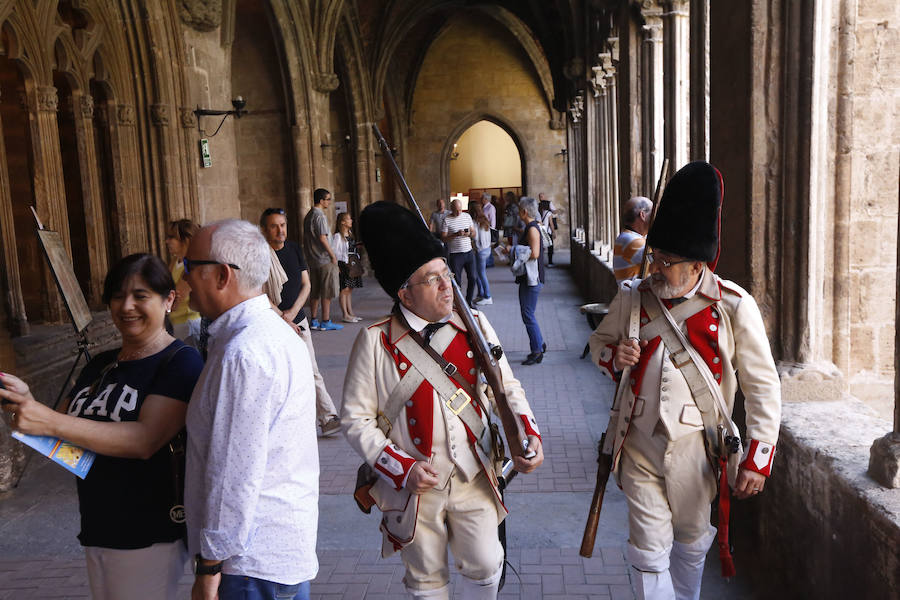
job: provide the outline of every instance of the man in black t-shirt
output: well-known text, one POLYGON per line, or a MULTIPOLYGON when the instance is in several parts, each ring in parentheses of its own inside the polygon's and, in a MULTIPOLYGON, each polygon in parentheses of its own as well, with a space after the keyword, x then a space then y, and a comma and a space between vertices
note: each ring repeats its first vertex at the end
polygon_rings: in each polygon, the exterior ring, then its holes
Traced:
POLYGON ((279 208, 270 208, 263 212, 260 221, 260 226, 267 241, 276 254, 285 272, 287 278, 281 290, 281 303, 275 308, 288 323, 292 325, 306 344, 312 363, 316 392, 317 416, 323 435, 331 435, 340 430, 340 419, 317 366, 307 317, 303 308, 310 292, 310 283, 307 264, 300 245, 286 239, 287 224, 284 210, 279 208))

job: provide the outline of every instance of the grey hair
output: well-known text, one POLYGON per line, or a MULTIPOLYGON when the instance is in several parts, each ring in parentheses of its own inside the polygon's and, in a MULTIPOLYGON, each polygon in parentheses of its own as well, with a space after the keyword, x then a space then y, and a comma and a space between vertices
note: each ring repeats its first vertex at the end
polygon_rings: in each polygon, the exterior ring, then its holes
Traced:
POLYGON ((629 225, 633 224, 637 219, 641 211, 652 211, 653 205, 650 199, 642 196, 635 196, 630 201, 631 206, 627 207, 623 218, 624 224, 629 225))
POLYGON ((522 196, 518 203, 519 209, 524 211, 527 215, 533 219, 538 219, 538 204, 536 199, 532 197, 528 197, 522 196))
POLYGON ((257 226, 245 220, 227 219, 209 225, 213 228, 210 243, 210 258, 219 262, 237 265, 240 268, 234 271, 239 289, 243 292, 252 292, 260 290, 263 284, 268 279, 271 262, 269 246, 257 226))

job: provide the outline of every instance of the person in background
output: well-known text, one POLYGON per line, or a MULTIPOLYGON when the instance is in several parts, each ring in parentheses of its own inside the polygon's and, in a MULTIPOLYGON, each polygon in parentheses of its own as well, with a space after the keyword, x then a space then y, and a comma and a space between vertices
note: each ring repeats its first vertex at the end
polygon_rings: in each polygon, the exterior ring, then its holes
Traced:
POLYGON ((429 221, 429 229, 436 238, 441 239, 444 226, 444 220, 450 213, 450 211, 446 209, 446 205, 443 198, 438 198, 435 203, 436 210, 432 212, 429 221))
POLYGON ((359 261, 357 245, 352 235, 352 216, 348 213, 341 213, 337 216, 335 231, 331 240, 332 248, 338 260, 340 293, 339 294, 339 301, 341 308, 344 322, 353 323, 358 322, 363 319, 355 315, 352 308, 352 289, 362 287, 362 276, 351 277, 349 264, 351 255, 359 261))
POLYGON ((625 228, 615 239, 613 265, 615 279, 619 282, 630 279, 638 275, 643 258, 645 248, 646 236, 649 230, 653 204, 647 197, 637 196, 626 201, 623 213, 623 221, 625 228))
POLYGON ((121 348, 99 353, 85 366, 58 412, 35 400, 26 383, 13 375, 1 374, 3 409, 12 415, 11 428, 26 434, 54 436, 98 453, 85 479, 77 481, 81 526, 78 538, 85 550, 89 584, 94 600, 144 599, 174 600, 187 560, 184 519, 175 509, 183 503, 176 477, 184 466, 168 446, 184 427, 188 402, 203 365, 199 352, 168 334, 163 323, 176 298, 175 284, 166 265, 157 257, 147 254, 131 254, 114 265, 104 280, 103 299, 122 338, 121 348))
POLYGON ((522 197, 518 204, 520 219, 526 223, 523 236, 524 244, 517 247, 515 262, 523 261, 524 272, 516 277, 516 282, 519 286, 518 292, 521 316, 529 338, 530 353, 522 363, 524 365, 533 365, 541 362, 546 348, 535 313, 539 294, 545 282, 544 259, 544 251, 539 230, 537 201, 530 197, 522 197))
POLYGON ((473 241, 476 234, 473 220, 469 214, 462 211, 459 199, 454 199, 451 203, 451 214, 445 218, 442 234, 443 240, 449 251, 449 265, 455 276, 458 284, 461 285, 462 273, 465 269, 467 279, 466 292, 466 303, 473 307, 475 288, 475 260, 473 248, 473 241))
POLYGON ((513 248, 519 243, 519 237, 522 233, 525 225, 519 216, 519 207, 513 192, 506 192, 505 197, 504 219, 503 223, 504 235, 507 239, 509 244, 509 248, 513 248))
POLYGON ((330 206, 332 199, 331 193, 327 189, 319 188, 314 191, 314 206, 308 211, 303 224, 303 252, 309 263, 310 295, 310 326, 312 330, 330 331, 343 329, 343 325, 333 323, 330 317, 331 300, 339 294, 337 258, 331 248, 330 239, 330 228, 324 211, 330 206), (321 302, 321 322, 317 317, 318 309, 321 302))
POLYGON ((551 243, 546 247, 546 251, 548 260, 548 266, 553 267, 553 252, 555 233, 555 219, 552 211, 550 207, 550 202, 546 200, 539 201, 540 224, 548 234, 551 243))
POLYGON ((201 330, 201 315, 189 308, 190 287, 183 279, 184 268, 183 259, 187 252, 192 238, 199 229, 198 225, 189 219, 180 219, 169 223, 165 243, 170 256, 169 266, 175 285, 175 299, 169 319, 173 327, 173 335, 194 347, 198 347, 201 330))
MULTIPOLYGON (((482 212, 487 219, 491 230, 492 240, 493 241, 495 235, 494 231, 497 229, 496 214, 496 208, 492 202, 492 194, 485 193, 481 199, 482 212)), ((493 253, 489 253, 486 262, 486 268, 494 267, 494 260, 493 253)))
POLYGON ((287 238, 287 224, 284 208, 270 208, 263 211, 260 221, 260 227, 274 257, 284 276, 283 280, 274 265, 270 265, 269 278, 264 287, 273 305, 273 309, 294 329, 304 342, 309 353, 315 382, 317 418, 323 436, 331 435, 340 431, 340 420, 332 399, 326 388, 324 380, 318 368, 308 320, 303 307, 309 294, 310 284, 307 265, 301 247, 287 238), (269 289, 270 285, 278 288, 277 292, 269 289))
POLYGON ((487 217, 483 214, 481 205, 473 202, 470 206, 471 215, 475 224, 475 264, 476 280, 478 291, 478 298, 475 302, 476 306, 493 305, 488 279, 486 273, 487 262, 491 255, 491 229, 487 217))
POLYGON ((315 551, 318 519, 319 458, 315 432, 316 413, 313 374, 306 346, 286 320, 273 311, 261 288, 270 273, 270 251, 256 224, 232 219, 205 226, 195 237, 185 262, 193 307, 211 321, 209 357, 193 394, 187 416, 187 472, 185 492, 189 548, 196 558, 192 600, 244 600, 248 598, 308 600, 310 582, 319 570, 315 551))

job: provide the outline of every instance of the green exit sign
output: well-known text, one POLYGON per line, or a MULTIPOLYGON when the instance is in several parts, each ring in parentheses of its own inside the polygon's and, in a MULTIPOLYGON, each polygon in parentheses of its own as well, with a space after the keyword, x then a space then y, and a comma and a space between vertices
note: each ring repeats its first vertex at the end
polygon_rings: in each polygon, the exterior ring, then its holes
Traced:
POLYGON ((206 138, 204 138, 199 141, 200 152, 202 163, 202 168, 210 168, 212 163, 209 145, 209 140, 206 138))

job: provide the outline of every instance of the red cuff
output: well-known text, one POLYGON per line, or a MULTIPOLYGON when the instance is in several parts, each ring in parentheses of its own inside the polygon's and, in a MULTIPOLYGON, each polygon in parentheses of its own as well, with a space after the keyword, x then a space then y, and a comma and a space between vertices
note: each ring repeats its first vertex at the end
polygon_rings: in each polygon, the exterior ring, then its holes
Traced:
POLYGON ((519 416, 524 428, 526 435, 531 436, 535 436, 542 440, 540 432, 537 424, 534 418, 523 414, 520 414, 519 416))
POLYGON ((405 485, 408 474, 416 460, 394 444, 388 444, 378 457, 374 465, 374 469, 378 472, 381 477, 394 485, 395 489, 399 490, 405 485))
POLYGON ((775 446, 767 443, 756 440, 751 440, 748 448, 745 453, 741 466, 746 469, 759 473, 767 477, 770 475, 775 452, 775 446))
POLYGON ((603 372, 614 381, 618 382, 621 375, 621 371, 617 371, 613 365, 617 350, 616 346, 608 343, 601 351, 598 358, 598 365, 603 372))

